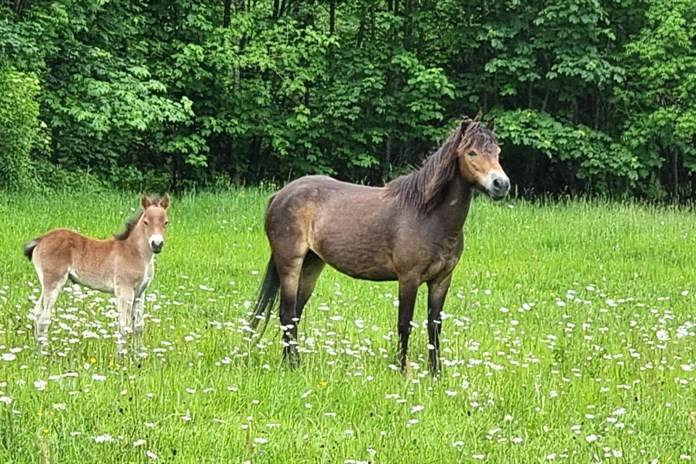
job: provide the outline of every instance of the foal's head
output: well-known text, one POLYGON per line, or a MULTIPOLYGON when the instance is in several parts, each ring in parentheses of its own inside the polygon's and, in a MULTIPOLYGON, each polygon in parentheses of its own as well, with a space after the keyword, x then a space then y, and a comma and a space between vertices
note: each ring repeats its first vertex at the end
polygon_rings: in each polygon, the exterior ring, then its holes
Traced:
POLYGON ((465 118, 461 124, 460 131, 462 137, 457 150, 460 173, 465 180, 480 190, 485 192, 493 199, 501 199, 505 197, 511 188, 509 179, 499 164, 499 158, 500 148, 493 130, 493 120, 486 127, 480 123, 480 114, 473 120, 465 118))
POLYGON ((170 197, 166 194, 162 199, 157 196, 149 197, 144 194, 141 198, 141 205, 144 210, 140 219, 140 223, 143 228, 145 236, 151 249, 155 253, 160 253, 164 244, 164 235, 165 229, 168 223, 167 212, 170 202, 170 197))

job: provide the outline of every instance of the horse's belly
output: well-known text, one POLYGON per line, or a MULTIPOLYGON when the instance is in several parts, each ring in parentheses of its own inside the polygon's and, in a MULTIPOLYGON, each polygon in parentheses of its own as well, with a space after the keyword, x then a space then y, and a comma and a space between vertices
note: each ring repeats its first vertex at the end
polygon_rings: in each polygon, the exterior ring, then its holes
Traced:
POLYGON ((338 271, 354 278, 359 279, 373 281, 388 281, 397 280, 397 275, 389 270, 377 267, 372 268, 366 267, 359 268, 354 266, 348 267, 342 267, 330 263, 331 266, 338 271))
POLYGON ((390 256, 382 249, 375 249, 371 247, 364 247, 358 246, 344 247, 334 244, 315 251, 325 262, 338 271, 354 278, 375 281, 383 281, 396 280, 397 276, 390 256))
POLYGON ((99 273, 89 272, 81 272, 74 270, 72 270, 69 275, 70 280, 78 284, 97 290, 108 293, 114 293, 113 279, 109 279, 105 276, 99 273))

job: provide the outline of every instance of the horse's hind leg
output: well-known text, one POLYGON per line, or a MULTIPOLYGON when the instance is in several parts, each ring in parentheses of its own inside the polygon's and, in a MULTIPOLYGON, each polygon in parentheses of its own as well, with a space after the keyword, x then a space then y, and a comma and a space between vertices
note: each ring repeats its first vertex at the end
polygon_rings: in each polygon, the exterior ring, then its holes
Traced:
POLYGON ((325 266, 325 262, 310 250, 305 257, 302 266, 301 274, 299 282, 296 311, 298 320, 302 317, 304 307, 313 293, 318 278, 325 266))
POLYGON ((37 343, 48 343, 47 333, 55 303, 68 278, 68 269, 48 271, 42 269, 39 264, 35 264, 42 288, 42 293, 34 309, 35 327, 35 339, 37 343))
POLYGON ((274 253, 274 257, 280 281, 280 308, 279 315, 281 327, 283 331, 284 349, 284 355, 289 362, 291 366, 295 367, 299 361, 299 356, 297 352, 297 327, 299 322, 298 309, 298 297, 303 264, 307 249, 302 250, 298 250, 290 256, 277 256, 281 253, 274 253))

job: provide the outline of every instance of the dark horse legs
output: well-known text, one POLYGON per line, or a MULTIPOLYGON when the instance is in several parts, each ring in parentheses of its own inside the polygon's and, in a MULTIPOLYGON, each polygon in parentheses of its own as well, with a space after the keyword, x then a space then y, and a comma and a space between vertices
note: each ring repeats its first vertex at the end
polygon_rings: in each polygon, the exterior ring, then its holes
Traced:
POLYGON ((451 281, 451 273, 440 280, 428 282, 428 314, 429 360, 431 373, 435 376, 439 374, 440 370, 439 359, 439 347, 440 335, 442 324, 441 317, 441 313, 444 303, 451 281))
POLYGON ((296 367, 299 363, 299 355, 297 349, 297 328, 301 318, 303 310, 313 291, 317 280, 325 264, 317 255, 309 251, 299 265, 297 258, 292 261, 281 270, 278 266, 281 284, 280 321, 283 328, 284 355, 292 367, 296 367), (299 277, 296 269, 301 266, 299 277))
POLYGON ((399 280, 399 303, 398 330, 400 345, 398 353, 398 361, 402 370, 405 370, 407 366, 407 360, 408 342, 411 330, 411 324, 413 316, 418 287, 418 282, 410 280, 399 280))
MULTIPOLYGON (((428 282, 428 312, 429 362, 431 373, 436 376, 440 370, 439 361, 439 341, 441 329, 441 313, 451 280, 451 274, 440 279, 428 282)), ((399 309, 398 330, 400 345, 398 355, 398 359, 402 371, 406 369, 408 360, 407 354, 415 303, 418 287, 418 282, 404 280, 399 282, 399 309)))

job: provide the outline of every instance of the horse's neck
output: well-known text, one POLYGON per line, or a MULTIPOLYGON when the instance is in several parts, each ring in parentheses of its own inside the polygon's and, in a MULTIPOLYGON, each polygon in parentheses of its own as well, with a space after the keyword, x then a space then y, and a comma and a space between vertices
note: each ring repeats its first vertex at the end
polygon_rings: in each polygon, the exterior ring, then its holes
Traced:
POLYGON ((126 246, 136 251, 136 254, 142 258, 144 262, 149 263, 152 259, 154 255, 141 229, 136 226, 136 228, 131 234, 124 242, 126 246))
POLYGON ((435 213, 440 215, 445 223, 442 225, 453 233, 461 232, 462 228, 467 217, 474 192, 472 186, 467 183, 460 175, 456 175, 447 187, 446 193, 443 200, 435 213))

